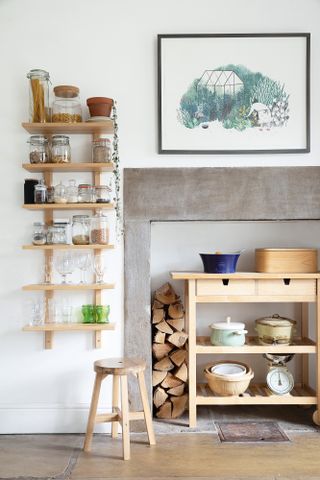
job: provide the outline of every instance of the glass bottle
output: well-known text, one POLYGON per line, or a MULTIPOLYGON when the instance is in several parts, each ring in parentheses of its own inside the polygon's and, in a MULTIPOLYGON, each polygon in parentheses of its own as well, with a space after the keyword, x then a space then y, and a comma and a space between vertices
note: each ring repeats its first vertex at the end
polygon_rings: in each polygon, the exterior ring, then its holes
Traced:
POLYGON ((69 185, 66 187, 66 191, 67 203, 77 203, 78 201, 78 187, 76 186, 76 182, 74 179, 70 179, 72 180, 69 180, 69 185))
POLYGON ((98 138, 92 142, 92 162, 95 163, 106 163, 111 161, 111 143, 109 139, 105 138, 98 138))
POLYGON ((72 243, 75 245, 85 245, 89 244, 90 221, 89 215, 74 215, 72 218, 72 243))
POLYGON ((98 210, 96 214, 91 218, 90 239, 90 244, 101 244, 105 245, 109 244, 109 221, 107 216, 104 216, 102 211, 98 210))
POLYGON ((45 123, 51 121, 50 117, 49 100, 49 87, 50 77, 48 72, 44 70, 38 69, 33 69, 27 74, 27 78, 30 80, 29 85, 29 116, 30 122, 35 123, 45 123))
POLYGON ((52 186, 48 186, 47 189, 47 197, 46 199, 47 203, 51 204, 54 203, 54 187, 52 186))
POLYGON ((54 188, 54 203, 60 204, 67 203, 66 187, 61 182, 56 186, 54 188))
POLYGON ((46 224, 42 222, 36 222, 34 223, 33 224, 33 232, 32 241, 33 245, 42 245, 46 244, 46 224))
POLYGON ((69 137, 64 135, 52 135, 51 155, 51 159, 52 163, 67 163, 71 162, 71 149, 69 141, 69 137))
POLYGON ((42 204, 46 203, 47 189, 46 185, 44 185, 43 180, 40 180, 38 184, 34 186, 34 203, 37 204, 42 204))
POLYGON ((79 88, 75 86, 67 85, 62 85, 54 87, 54 91, 55 97, 52 107, 52 121, 62 123, 71 123, 82 122, 82 115, 80 99, 79 94, 79 88))
POLYGON ((29 159, 31 164, 47 163, 50 161, 49 156, 49 151, 48 140, 45 136, 41 135, 35 135, 31 136, 28 142, 30 144, 30 148, 29 159))

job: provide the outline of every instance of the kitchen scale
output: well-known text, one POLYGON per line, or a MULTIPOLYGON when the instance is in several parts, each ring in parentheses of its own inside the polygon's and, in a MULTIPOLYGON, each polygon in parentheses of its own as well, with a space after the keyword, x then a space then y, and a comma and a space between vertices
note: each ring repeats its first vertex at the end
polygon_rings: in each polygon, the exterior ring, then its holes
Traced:
POLYGON ((285 395, 290 393, 294 386, 294 379, 292 374, 288 369, 286 365, 294 356, 294 354, 273 354, 267 353, 262 356, 267 359, 268 363, 269 369, 268 373, 266 377, 266 382, 269 389, 273 394, 280 395, 285 395))

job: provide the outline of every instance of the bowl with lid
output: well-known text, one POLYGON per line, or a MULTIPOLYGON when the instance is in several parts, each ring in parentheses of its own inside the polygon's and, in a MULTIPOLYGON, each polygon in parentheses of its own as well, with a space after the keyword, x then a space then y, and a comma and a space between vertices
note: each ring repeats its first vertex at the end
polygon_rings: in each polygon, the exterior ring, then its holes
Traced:
POLYGON ((273 314, 275 315, 260 318, 255 321, 255 329, 258 334, 259 342, 260 344, 265 345, 279 344, 280 345, 291 345, 293 336, 295 329, 296 321, 285 317, 283 317, 278 314, 273 314))
POLYGON ((243 346, 245 343, 245 336, 248 332, 245 328, 245 324, 240 322, 232 322, 230 316, 227 316, 225 322, 217 322, 210 325, 211 330, 211 334, 210 338, 212 345, 221 346, 243 346))

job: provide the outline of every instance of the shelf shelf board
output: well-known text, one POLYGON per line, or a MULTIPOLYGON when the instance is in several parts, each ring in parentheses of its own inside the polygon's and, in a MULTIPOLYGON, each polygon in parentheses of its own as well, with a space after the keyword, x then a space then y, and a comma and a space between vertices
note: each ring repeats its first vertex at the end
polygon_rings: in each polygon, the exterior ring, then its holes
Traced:
POLYGON ((196 353, 199 354, 243 354, 241 353, 250 354, 277 353, 282 353, 286 354, 293 353, 305 354, 310 353, 316 353, 316 346, 315 342, 307 338, 300 338, 294 339, 294 344, 290 345, 271 345, 267 346, 258 344, 258 337, 247 336, 246 341, 246 345, 237 347, 225 346, 213 346, 210 341, 210 337, 204 336, 197 336, 196 353))
POLYGON ((24 326, 22 330, 25 331, 44 332, 67 331, 94 331, 111 330, 115 330, 115 323, 97 324, 83 324, 79 323, 63 324, 53 323, 51 324, 47 324, 39 325, 35 326, 29 325, 24 326))
POLYGON ((201 296, 195 296, 196 303, 312 303, 316 302, 316 295, 205 295, 201 296))
POLYGON ((197 385, 197 389, 196 404, 199 405, 313 405, 317 404, 317 396, 313 389, 309 387, 297 384, 289 395, 273 395, 264 384, 251 384, 243 396, 227 396, 229 397, 216 396, 210 389, 208 385, 203 383, 197 385))
POLYGON ((177 280, 205 280, 212 279, 210 280, 221 279, 243 279, 241 280, 250 279, 282 279, 286 278, 293 279, 315 279, 320 278, 320 272, 312 273, 289 273, 285 272, 281 273, 268 273, 246 272, 227 273, 221 274, 212 274, 200 272, 184 272, 170 272, 172 279, 177 280))
POLYGON ((116 247, 115 246, 111 244, 107 245, 96 244, 84 245, 62 244, 55 244, 53 245, 38 245, 40 246, 32 245, 26 245, 22 246, 23 251, 24 250, 59 250, 96 250, 109 249, 113 249, 116 247))
POLYGON ((52 134, 111 134, 114 132, 114 128, 113 119, 103 121, 99 122, 89 122, 67 123, 33 123, 23 122, 22 126, 28 133, 33 134, 51 135, 52 134))
POLYGON ((29 172, 34 173, 57 172, 61 173, 62 172, 112 172, 114 169, 114 165, 111 161, 107 163, 54 163, 34 164, 26 163, 22 164, 22 167, 29 172))
POLYGON ((85 291, 94 290, 92 291, 101 290, 114 289, 115 285, 106 283, 100 284, 94 283, 96 284, 86 284, 82 285, 78 284, 32 284, 23 286, 22 289, 25 291, 56 291, 54 290, 63 291, 67 290, 74 291, 85 291))
POLYGON ((68 204, 64 203, 62 204, 23 204, 23 208, 30 210, 88 210, 99 210, 97 209, 114 210, 114 203, 72 203, 68 204))

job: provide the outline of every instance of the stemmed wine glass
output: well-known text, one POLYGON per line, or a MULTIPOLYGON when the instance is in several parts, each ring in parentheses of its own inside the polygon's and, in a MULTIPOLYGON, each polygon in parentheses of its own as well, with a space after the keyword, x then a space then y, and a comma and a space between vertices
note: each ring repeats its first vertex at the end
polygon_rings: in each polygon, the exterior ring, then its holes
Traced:
POLYGON ((67 283, 66 279, 67 275, 72 274, 75 268, 75 264, 73 256, 68 252, 65 252, 58 255, 57 256, 55 260, 55 267, 57 271, 62 277, 62 284, 66 284, 67 283))
POLYGON ((91 265, 92 260, 91 255, 87 253, 88 254, 83 254, 78 256, 76 260, 77 267, 80 269, 81 273, 81 277, 80 284, 85 284, 87 283, 86 274, 91 265))
POLYGON ((104 279, 104 275, 106 270, 105 260, 103 256, 104 255, 95 255, 94 257, 93 264, 92 264, 94 272, 96 276, 96 283, 100 283, 99 284, 103 283, 104 279))

